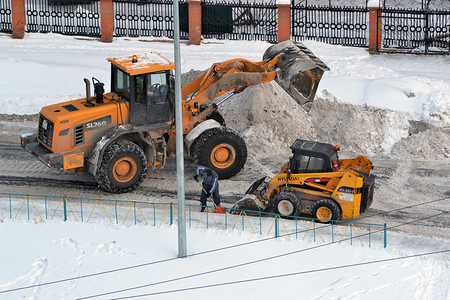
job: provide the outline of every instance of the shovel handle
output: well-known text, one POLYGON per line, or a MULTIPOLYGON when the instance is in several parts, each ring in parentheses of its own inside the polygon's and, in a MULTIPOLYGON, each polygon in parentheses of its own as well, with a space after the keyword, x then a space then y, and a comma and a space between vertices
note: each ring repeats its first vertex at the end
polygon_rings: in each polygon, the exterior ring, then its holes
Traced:
MULTIPOLYGON (((199 182, 200 186, 201 186, 203 191, 204 191, 207 196, 208 194, 208 192, 204 189, 203 185, 199 182)), ((206 197, 209 198, 209 196, 206 197)))

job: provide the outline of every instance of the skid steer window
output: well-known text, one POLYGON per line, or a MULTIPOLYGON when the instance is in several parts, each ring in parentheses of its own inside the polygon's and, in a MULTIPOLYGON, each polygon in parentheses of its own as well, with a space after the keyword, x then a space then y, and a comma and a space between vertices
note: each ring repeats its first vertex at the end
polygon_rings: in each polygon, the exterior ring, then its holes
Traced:
POLYGON ((291 172, 296 173, 316 172, 320 172, 323 171, 322 167, 323 169, 324 160, 321 158, 317 157, 313 157, 305 155, 299 155, 296 157, 294 157, 291 163, 291 172))
POLYGON ((308 168, 308 172, 321 172, 324 162, 322 158, 316 157, 310 157, 308 168))

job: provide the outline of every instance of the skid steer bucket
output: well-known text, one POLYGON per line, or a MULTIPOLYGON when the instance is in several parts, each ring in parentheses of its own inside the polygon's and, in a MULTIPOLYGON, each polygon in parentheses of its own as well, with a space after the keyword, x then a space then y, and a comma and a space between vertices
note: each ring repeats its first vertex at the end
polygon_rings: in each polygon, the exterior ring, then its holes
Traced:
POLYGON ((329 70, 328 66, 318 58, 305 46, 301 43, 295 43, 292 41, 285 41, 267 48, 263 56, 263 60, 272 59, 281 54, 279 61, 275 66, 277 73, 276 82, 301 105, 307 110, 309 110, 313 101, 320 81, 324 72, 329 70))
POLYGON ((263 177, 252 184, 246 192, 244 196, 234 204, 230 213, 239 214, 241 210, 254 211, 264 211, 267 207, 266 203, 261 200, 258 196, 261 196, 267 188, 267 185, 270 180, 271 179, 267 177, 263 177))

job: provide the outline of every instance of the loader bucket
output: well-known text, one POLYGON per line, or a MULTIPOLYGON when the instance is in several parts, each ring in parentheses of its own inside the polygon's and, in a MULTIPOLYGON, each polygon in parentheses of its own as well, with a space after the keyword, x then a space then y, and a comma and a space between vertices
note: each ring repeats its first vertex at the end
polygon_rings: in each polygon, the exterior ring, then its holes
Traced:
POLYGON ((257 197, 262 194, 264 189, 267 185, 266 178, 268 177, 263 177, 252 184, 248 189, 243 197, 235 203, 231 211, 231 213, 235 214, 239 214, 241 210, 252 211, 262 211, 266 209, 266 204, 257 197))
POLYGON ((280 55, 279 61, 275 67, 277 68, 277 75, 276 82, 301 105, 308 111, 313 101, 320 81, 324 72, 329 70, 328 66, 318 58, 305 46, 301 43, 290 41, 285 41, 267 48, 263 56, 263 60, 269 59, 270 60, 280 55))
POLYGON ((230 213, 235 214, 239 214, 242 210, 246 211, 250 211, 257 212, 265 210, 266 207, 264 203, 259 200, 257 196, 253 195, 246 194, 246 195, 235 203, 230 211, 230 213))

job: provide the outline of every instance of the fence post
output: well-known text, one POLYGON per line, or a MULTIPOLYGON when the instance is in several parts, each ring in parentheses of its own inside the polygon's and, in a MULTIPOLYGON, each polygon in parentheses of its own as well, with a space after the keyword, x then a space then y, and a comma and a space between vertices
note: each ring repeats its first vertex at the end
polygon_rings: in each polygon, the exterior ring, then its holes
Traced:
POLYGON ((113 41, 114 27, 114 8, 112 0, 100 0, 100 9, 101 31, 101 38, 102 42, 106 42, 108 43, 113 41))
POLYGON ((67 220, 67 205, 65 197, 63 197, 63 202, 64 218, 64 222, 68 221, 67 220))
POLYGON ((202 21, 202 15, 201 0, 188 0, 188 8, 189 40, 189 45, 201 45, 202 21))
POLYGON ((275 218, 275 238, 278 238, 279 236, 279 218, 278 214, 275 218))
POLYGON ((278 43, 291 39, 291 4, 290 0, 276 0, 276 4, 278 8, 278 43))
POLYGON ((12 31, 12 38, 16 39, 20 39, 24 38, 25 34, 26 15, 25 10, 25 0, 11 0, 11 9, 12 31))
POLYGON ((381 9, 378 0, 369 0, 368 4, 369 16, 369 54, 378 54, 381 47, 382 31, 381 9))

